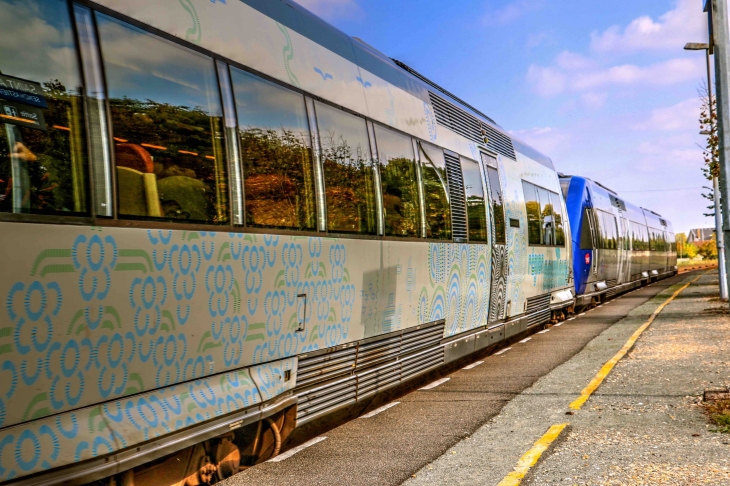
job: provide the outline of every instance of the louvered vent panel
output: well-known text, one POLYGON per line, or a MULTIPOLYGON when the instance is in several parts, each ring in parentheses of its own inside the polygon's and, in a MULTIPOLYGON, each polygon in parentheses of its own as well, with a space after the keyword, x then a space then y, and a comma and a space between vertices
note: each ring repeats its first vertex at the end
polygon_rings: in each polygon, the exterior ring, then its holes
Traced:
POLYGON ((294 393, 298 396, 297 423, 301 425, 335 410, 352 404, 385 389, 392 387, 442 364, 444 360, 444 348, 441 342, 444 330, 444 322, 385 335, 380 338, 328 353, 300 356, 297 374, 297 385, 294 393))
POLYGON ((454 241, 467 241, 467 223, 466 204, 463 177, 461 170, 459 158, 446 153, 445 154, 451 208, 452 222, 452 230, 454 241))
POLYGON ((486 131, 486 136, 488 140, 487 147, 511 159, 516 160, 513 144, 510 138, 488 124, 483 122, 473 115, 454 105, 448 101, 429 91, 430 98, 438 124, 450 129, 455 132, 476 143, 484 144, 484 137, 482 130, 486 131))
POLYGON ((527 314, 548 308, 550 303, 550 294, 546 294, 541 296, 533 297, 527 299, 526 312, 527 314))

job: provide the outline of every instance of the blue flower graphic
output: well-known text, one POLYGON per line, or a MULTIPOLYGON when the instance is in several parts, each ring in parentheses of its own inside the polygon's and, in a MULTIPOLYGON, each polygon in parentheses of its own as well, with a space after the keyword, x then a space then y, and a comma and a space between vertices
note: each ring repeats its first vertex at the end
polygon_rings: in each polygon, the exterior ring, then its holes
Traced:
POLYGON ((159 275, 156 280, 152 276, 148 276, 143 280, 140 278, 135 278, 130 289, 130 302, 132 307, 135 311, 134 323, 136 332, 139 337, 143 336, 147 333, 154 335, 161 324, 162 310, 167 298, 167 285, 163 277, 159 275))

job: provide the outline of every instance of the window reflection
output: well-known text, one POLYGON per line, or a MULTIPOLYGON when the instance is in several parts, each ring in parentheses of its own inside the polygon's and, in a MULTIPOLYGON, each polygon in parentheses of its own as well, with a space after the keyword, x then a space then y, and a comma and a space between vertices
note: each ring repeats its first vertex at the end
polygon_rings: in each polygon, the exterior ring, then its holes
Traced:
POLYGON ((553 208, 548 191, 537 186, 537 191, 541 212, 541 225, 542 239, 541 244, 546 245, 555 245, 555 236, 553 212, 553 208))
POLYGON ((554 221, 555 245, 560 246, 565 246, 565 239, 564 216, 561 202, 558 194, 550 192, 550 199, 553 211, 554 221))
POLYGON ((373 165, 370 154, 368 133, 365 120, 316 101, 315 107, 322 151, 322 165, 325 184, 328 230, 332 232, 340 232, 364 234, 376 234, 376 211, 373 175, 373 165))
POLYGON ((179 46, 106 16, 98 15, 98 28, 105 67, 115 146, 120 215, 129 217, 160 218, 224 224, 228 221, 226 168, 223 144, 222 115, 214 65, 212 59, 179 46))
POLYGON ((461 157, 461 165, 467 202, 467 213, 469 241, 487 241, 487 225, 485 201, 482 180, 479 165, 475 162, 461 157))
POLYGON ((421 236, 420 227, 420 211, 416 168, 411 138, 380 126, 375 126, 375 132, 380 168, 383 197, 383 206, 385 218, 385 234, 391 236, 417 237, 421 236))
POLYGON ((421 166, 425 200, 426 224, 426 237, 436 239, 451 239, 451 214, 447 178, 446 164, 442 150, 429 144, 419 143, 421 154, 421 166))
POLYGON ((496 168, 489 166, 486 169, 489 180, 492 208, 492 213, 494 217, 495 229, 495 243, 500 244, 506 244, 506 236, 504 210, 504 204, 500 182, 498 172, 496 168))
POLYGON ((86 158, 81 79, 76 56, 76 47, 67 4, 61 0, 28 0, 24 1, 0 0, 0 212, 55 214, 85 214, 88 210, 86 158))
POLYGON ((542 244, 542 240, 541 236, 542 232, 542 223, 541 210, 535 186, 529 183, 523 181, 523 187, 525 198, 528 228, 528 243, 531 245, 538 245, 542 244))
POLYGON ((256 226, 285 228, 302 230, 315 229, 315 206, 311 143, 304 99, 302 95, 232 67, 231 72, 237 112, 244 175, 246 224, 256 226))

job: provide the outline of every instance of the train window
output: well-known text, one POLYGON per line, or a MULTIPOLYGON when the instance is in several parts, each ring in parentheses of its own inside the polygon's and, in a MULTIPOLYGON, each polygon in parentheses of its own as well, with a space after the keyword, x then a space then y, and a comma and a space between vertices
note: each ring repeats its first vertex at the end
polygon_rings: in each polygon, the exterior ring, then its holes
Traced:
POLYGON ((451 239, 451 214, 449 200, 449 193, 445 160, 442 150, 429 144, 419 142, 421 153, 421 163, 426 215, 426 238, 441 239, 451 239))
POLYGON ((593 234, 593 230, 592 232, 593 222, 590 208, 583 208, 583 215, 581 224, 580 250, 590 250, 594 248, 593 234))
POLYGON ((104 15, 98 15, 98 28, 105 67, 114 138, 120 217, 158 218, 220 224, 228 222, 228 190, 220 97, 214 63, 212 59, 104 15))
POLYGON ((536 187, 541 210, 542 240, 541 244, 550 246, 555 245, 555 225, 553 213, 553 207, 550 198, 550 192, 540 187, 536 187))
POLYGON ((311 141, 304 99, 302 95, 232 67, 231 72, 237 116, 244 180, 246 225, 306 230, 314 230, 316 217, 311 141))
POLYGON ((417 237, 421 236, 419 198, 413 147, 410 137, 376 125, 375 130, 375 136, 379 159, 383 198, 383 205, 385 220, 385 236, 417 237))
POLYGON ((0 121, 5 126, 0 132, 0 212, 47 214, 80 215, 89 214, 86 145, 84 128, 83 91, 73 31, 67 3, 61 0, 30 0, 22 1, 0 0, 0 53, 0 121))
POLYGON ((325 183, 325 192, 327 212, 327 229, 332 232, 365 234, 374 235, 377 231, 375 191, 373 173, 373 166, 366 123, 364 119, 319 102, 315 102, 315 107, 322 151, 322 164, 325 183))
POLYGON ((598 211, 599 214, 602 219, 602 226, 604 238, 604 243, 603 248, 608 249, 617 249, 618 231, 615 216, 609 213, 598 211))
POLYGON ((479 164, 472 160, 461 157, 461 166, 463 175, 467 204, 467 213, 469 241, 474 241, 487 242, 487 224, 485 200, 482 179, 479 164))
POLYGON ((554 217, 555 239, 555 244, 558 246, 565 246, 565 237, 564 216, 561 202, 558 194, 550 192, 550 197, 554 217))
POLYGON ((495 243, 500 244, 506 244, 505 218, 504 213, 504 202, 498 172, 496 168, 489 166, 486 169, 490 187, 490 193, 492 208, 492 213, 494 218, 495 228, 495 243))
POLYGON ((522 184, 525 197, 528 229, 528 243, 531 245, 538 245, 542 244, 541 231, 542 231, 541 210, 535 186, 527 182, 523 181, 522 184))

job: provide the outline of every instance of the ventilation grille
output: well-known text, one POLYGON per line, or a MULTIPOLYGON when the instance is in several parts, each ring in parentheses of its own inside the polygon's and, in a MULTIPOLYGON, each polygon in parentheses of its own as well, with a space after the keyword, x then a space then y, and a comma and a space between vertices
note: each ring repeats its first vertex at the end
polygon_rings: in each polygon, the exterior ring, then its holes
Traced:
POLYGON ((545 294, 541 296, 533 297, 527 299, 526 308, 526 313, 530 313, 549 308, 550 302, 550 294, 545 294))
POLYGON ((514 149, 511 139, 488 124, 484 123, 476 117, 429 91, 430 98, 438 124, 450 129, 455 132, 476 143, 483 145, 485 136, 487 140, 486 146, 492 150, 516 161, 514 149))
POLYGON ((659 220, 661 225, 666 227, 667 225, 667 224, 666 220, 662 219, 659 220))
POLYGON ((626 207, 624 201, 610 194, 609 195, 612 205, 622 210, 622 211, 626 211, 626 207))
POLYGON ((454 241, 458 241, 467 242, 467 225, 466 204, 463 178, 459 158, 445 152, 445 156, 452 218, 452 232, 454 241))
POLYGON ((617 284, 617 279, 609 279, 605 281, 607 286, 609 288, 615 287, 617 284))
POLYGON ((294 393, 298 396, 297 423, 301 425, 340 408, 345 407, 388 388, 392 387, 442 364, 444 360, 444 349, 441 343, 444 330, 444 321, 390 334, 327 352, 300 356, 297 374, 297 385, 294 393))

